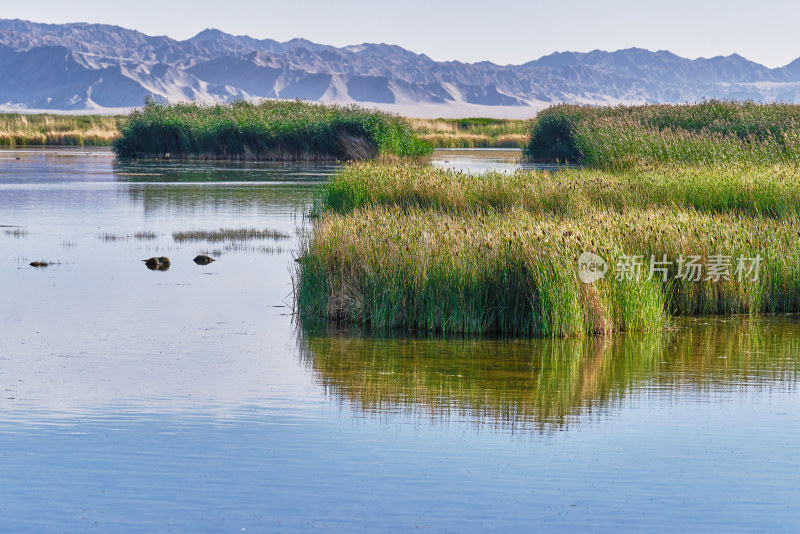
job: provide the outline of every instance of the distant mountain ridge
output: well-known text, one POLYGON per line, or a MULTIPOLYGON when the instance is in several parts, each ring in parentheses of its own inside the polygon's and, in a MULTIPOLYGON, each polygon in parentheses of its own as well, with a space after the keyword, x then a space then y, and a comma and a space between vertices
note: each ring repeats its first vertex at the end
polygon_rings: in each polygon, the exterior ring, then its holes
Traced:
POLYGON ((80 110, 99 111, 140 106, 147 96, 165 102, 187 101, 222 102, 238 99, 282 98, 381 106, 428 106, 439 108, 483 109, 489 115, 494 108, 511 109, 520 116, 533 115, 536 109, 555 102, 603 103, 684 102, 713 98, 764 101, 800 102, 800 58, 781 68, 771 69, 736 55, 690 60, 666 51, 653 52, 635 48, 617 51, 559 52, 519 65, 499 65, 492 63, 438 62, 394 45, 366 43, 338 48, 297 38, 287 42, 231 35, 211 28, 183 41, 103 24, 41 24, 27 21, 0 19, 0 107, 7 109, 80 110))

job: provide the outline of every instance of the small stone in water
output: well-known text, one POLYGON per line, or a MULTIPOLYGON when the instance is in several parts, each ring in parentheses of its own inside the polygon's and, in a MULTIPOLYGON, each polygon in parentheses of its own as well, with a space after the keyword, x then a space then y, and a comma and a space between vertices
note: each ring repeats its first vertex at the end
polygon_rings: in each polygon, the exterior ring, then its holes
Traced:
POLYGON ((152 270, 167 271, 170 267, 170 262, 169 258, 165 257, 153 257, 146 260, 143 260, 148 268, 148 269, 152 270))
POLYGON ((213 260, 215 259, 209 256, 200 254, 196 256, 193 261, 197 264, 200 265, 206 265, 216 260, 213 260))

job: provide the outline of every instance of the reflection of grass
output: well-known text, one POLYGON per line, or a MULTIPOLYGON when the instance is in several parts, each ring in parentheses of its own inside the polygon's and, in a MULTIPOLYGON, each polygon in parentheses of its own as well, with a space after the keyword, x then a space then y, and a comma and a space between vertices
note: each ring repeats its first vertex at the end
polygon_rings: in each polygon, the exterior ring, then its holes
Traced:
POLYGON ((215 230, 193 230, 173 232, 172 234, 173 240, 180 243, 190 241, 206 241, 210 242, 233 241, 266 240, 273 240, 275 241, 287 239, 291 236, 283 232, 273 229, 258 229, 254 228, 224 229, 215 230))
POLYGON ((224 244, 221 249, 215 249, 211 252, 199 252, 202 254, 206 254, 211 256, 220 255, 224 253, 250 253, 281 254, 290 250, 279 245, 268 245, 254 246, 244 242, 233 241, 224 244))
POLYGON ((182 210, 187 209, 208 209, 215 210, 224 209, 295 210, 300 213, 313 199, 316 189, 316 185, 294 185, 253 184, 244 185, 214 184, 213 186, 160 184, 151 186, 131 183, 128 187, 128 194, 133 202, 141 203, 145 212, 155 212, 166 208, 182 210))
POLYGON ((378 414, 400 408, 426 413, 438 421, 459 417, 478 423, 518 428, 525 425, 543 429, 564 426, 607 411, 626 396, 635 395, 641 386, 656 392, 691 390, 700 394, 753 387, 793 387, 800 375, 800 341, 795 320, 739 318, 702 325, 686 325, 677 330, 661 334, 632 334, 609 337, 531 340, 421 339, 355 337, 333 332, 318 335, 306 331, 301 339, 301 355, 326 387, 328 393, 367 412, 378 414))
POLYGON ((28 236, 29 232, 23 228, 17 227, 13 227, 9 228, 4 228, 4 235, 17 238, 22 238, 28 236))

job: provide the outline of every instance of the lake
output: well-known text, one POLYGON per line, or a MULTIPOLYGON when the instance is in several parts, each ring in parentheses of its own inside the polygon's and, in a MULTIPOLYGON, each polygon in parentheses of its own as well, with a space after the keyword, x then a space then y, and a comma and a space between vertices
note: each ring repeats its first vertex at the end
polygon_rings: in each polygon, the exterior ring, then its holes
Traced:
MULTIPOLYGON (((305 216, 318 186, 336 169, 333 164, 120 163, 105 149, 0 150, 0 531, 15 532, 377 532, 686 531, 798 531, 800 524, 800 320, 797 316, 687 318, 665 333, 616 335, 606 338, 535 340, 452 338, 345 331, 297 319, 292 313, 293 252, 310 225, 305 216), (184 239, 178 232, 247 228, 276 230, 275 238, 239 240, 184 239), (151 272, 141 260, 169 256, 170 269, 151 272), (209 253, 218 260, 202 267, 191 260, 199 253, 209 253), (48 268, 30 267, 32 261, 48 261, 48 268)), ((437 151, 434 165, 474 171, 515 169, 518 154, 510 151, 437 151)))

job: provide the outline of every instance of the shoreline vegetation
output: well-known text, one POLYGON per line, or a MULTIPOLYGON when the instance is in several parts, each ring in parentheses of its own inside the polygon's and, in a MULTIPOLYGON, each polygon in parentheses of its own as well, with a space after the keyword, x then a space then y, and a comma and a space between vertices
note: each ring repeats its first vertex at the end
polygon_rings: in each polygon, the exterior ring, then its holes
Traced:
MULTIPOLYGON (((800 158, 791 159, 798 134, 793 121, 800 107, 709 102, 696 106, 646 106, 587 111, 601 117, 599 130, 577 128, 583 146, 599 147, 587 166, 557 171, 525 171, 473 175, 407 163, 347 165, 322 188, 315 212, 314 231, 302 244, 295 276, 295 302, 300 313, 347 325, 381 329, 541 337, 606 334, 617 331, 658 331, 670 326, 672 316, 715 314, 800 312, 800 158), (608 149, 604 143, 610 130, 624 140, 655 129, 630 119, 645 112, 680 119, 694 128, 681 130, 672 122, 642 148, 608 149), (589 252, 605 262, 604 276, 587 284, 580 276, 579 259, 589 252), (687 277, 686 259, 694 257, 699 269, 687 277), (670 140, 669 151, 650 150, 670 140), (617 123, 603 114, 618 114, 617 123)), ((562 149, 568 136, 550 135, 551 148, 562 149)), ((573 107, 558 106, 542 113, 546 117, 573 111, 573 107)), ((534 126, 532 144, 544 145, 543 133, 534 126)))
POLYGON ((760 164, 793 163, 800 161, 800 105, 709 100, 701 103, 676 105, 654 104, 635 106, 598 107, 567 104, 555 105, 541 112, 531 124, 530 138, 524 153, 528 159, 537 162, 566 162, 613 169, 621 169, 654 164, 712 165, 734 163, 760 164))
POLYGON ((32 114, 12 113, 0 113, 0 147, 51 146, 109 146, 119 135, 118 126, 121 116, 85 115, 32 114))
POLYGON ((165 105, 150 101, 123 119, 120 125, 121 136, 113 142, 113 149, 120 158, 235 159, 276 161, 307 160, 341 160, 370 159, 380 156, 420 156, 428 154, 433 148, 416 136, 404 118, 357 107, 316 104, 300 101, 264 100, 256 104, 244 101, 215 105, 185 104, 165 105))
POLYGON ((420 138, 436 148, 524 148, 528 143, 531 120, 520 120, 481 118, 443 119, 413 119, 408 119, 410 125, 420 138))
MULTIPOLYGON (((0 147, 51 146, 110 146, 121 135, 119 125, 125 116, 0 113, 0 147)), ((436 148, 524 148, 529 139, 530 121, 478 118, 454 119, 421 119, 407 118, 407 122, 418 138, 436 148)))

